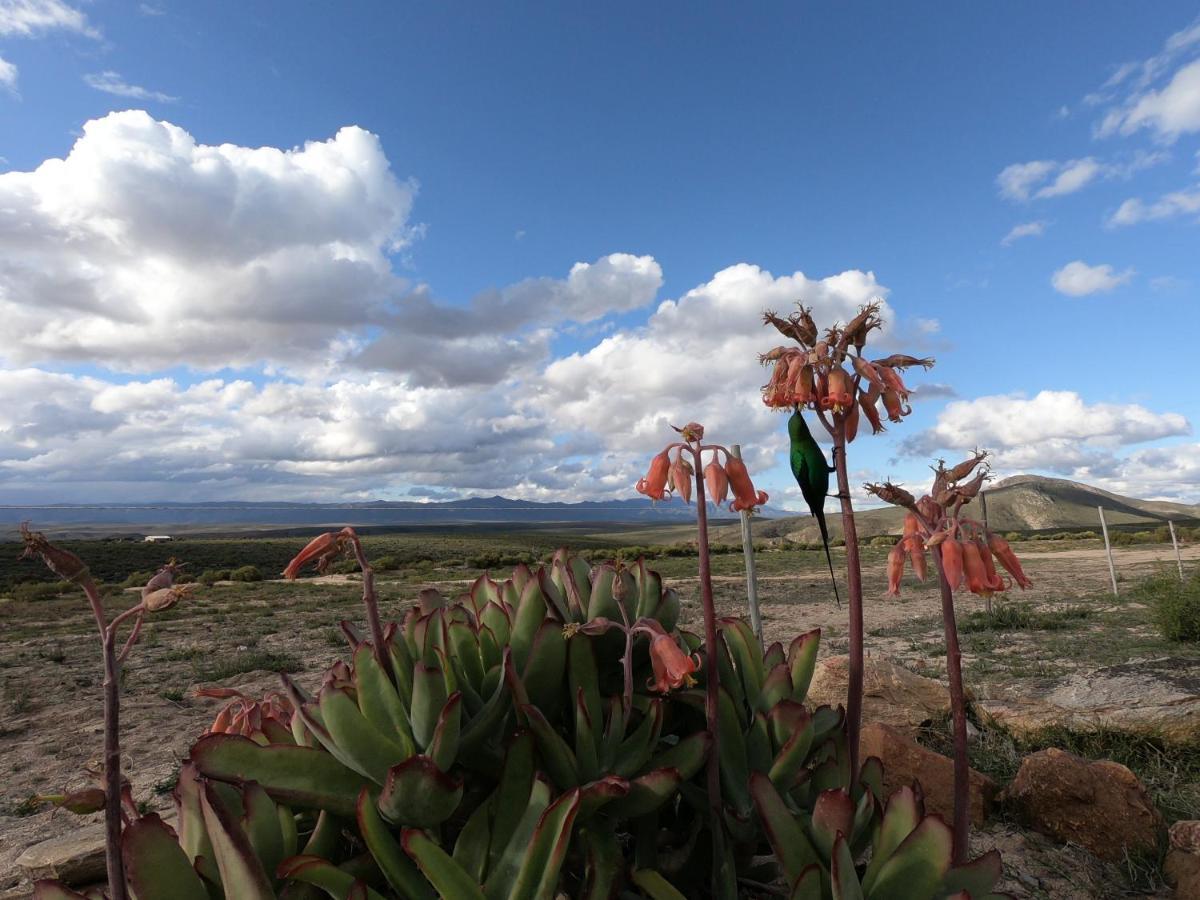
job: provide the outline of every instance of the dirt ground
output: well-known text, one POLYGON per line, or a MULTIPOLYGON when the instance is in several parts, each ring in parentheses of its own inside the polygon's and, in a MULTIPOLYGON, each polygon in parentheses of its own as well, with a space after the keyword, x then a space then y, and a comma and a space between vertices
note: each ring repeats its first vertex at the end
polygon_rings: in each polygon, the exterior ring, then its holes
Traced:
MULTIPOLYGON (((222 683, 255 694, 277 687, 276 670, 287 669, 308 686, 344 650, 336 622, 360 617, 359 586, 343 577, 293 583, 223 584, 207 589, 148 624, 144 639, 129 661, 124 682, 122 741, 136 799, 155 809, 167 808, 178 762, 215 712, 216 702, 192 697, 197 684, 222 683)), ((6 777, 0 790, 0 892, 19 883, 15 858, 32 843, 76 829, 81 820, 28 803, 30 796, 87 786, 86 766, 98 758, 101 739, 100 673, 94 628, 81 596, 32 602, 0 601, 0 768, 6 777)), ((986 692, 988 684, 1111 664, 1139 656, 1173 656, 1191 659, 1200 673, 1200 650, 1166 644, 1157 634, 1143 605, 1112 596, 1103 550, 1089 546, 1047 550, 1044 543, 1017 547, 1035 587, 996 602, 1026 601, 1039 611, 1086 609, 1072 629, 1012 633, 1000 641, 964 640, 964 667, 973 692, 986 692)), ((883 550, 868 547, 864 560, 868 652, 888 656, 917 671, 936 676, 944 667, 938 594, 932 585, 905 581, 901 599, 884 599, 883 550)), ((845 652, 845 609, 835 607, 823 558, 811 552, 762 554, 759 585, 766 638, 787 641, 802 630, 823 628, 822 654, 845 652)), ((998 846, 1006 855, 1006 890, 1018 897, 1080 898, 1129 895, 1123 891, 1106 894, 1113 875, 1081 851, 1054 846, 1007 823, 995 823, 975 835, 979 848, 998 846)), ((1175 562, 1169 544, 1115 550, 1122 588, 1175 562)), ((740 558, 726 556, 715 563, 717 601, 721 614, 744 614, 745 592, 740 558)), ((653 564, 682 595, 685 623, 698 621, 698 587, 693 560, 669 559, 653 564)), ((383 577, 379 582, 384 616, 398 617, 426 582, 383 577)), ((467 578, 447 570, 443 591, 457 594, 467 578)), ((959 618, 983 606, 979 599, 965 594, 959 601, 959 618)), ((1185 566, 1196 567, 1200 546, 1183 548, 1185 566)), ((137 598, 132 592, 110 602, 114 608, 137 598)))

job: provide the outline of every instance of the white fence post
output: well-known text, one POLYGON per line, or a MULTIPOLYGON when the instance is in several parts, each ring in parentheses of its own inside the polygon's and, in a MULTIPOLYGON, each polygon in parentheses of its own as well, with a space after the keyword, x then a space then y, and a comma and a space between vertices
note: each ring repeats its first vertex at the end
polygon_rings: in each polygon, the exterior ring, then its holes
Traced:
MULTIPOLYGON (((750 512, 743 509, 740 513, 742 539, 745 564, 748 603, 752 627, 760 643, 764 647, 763 629, 758 600, 755 563, 750 516, 750 512)), ((740 460, 742 456, 739 444, 733 444, 730 449, 733 456, 740 460)))
POLYGON ((1112 587, 1113 596, 1119 596, 1118 592, 1118 588, 1109 536, 1102 506, 1097 506, 1105 544, 1112 587))

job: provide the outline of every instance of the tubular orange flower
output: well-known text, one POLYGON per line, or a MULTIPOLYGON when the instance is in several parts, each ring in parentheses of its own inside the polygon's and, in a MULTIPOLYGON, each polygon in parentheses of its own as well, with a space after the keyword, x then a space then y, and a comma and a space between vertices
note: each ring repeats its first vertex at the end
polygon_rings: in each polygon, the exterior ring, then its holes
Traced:
POLYGON ((751 510, 766 503, 768 499, 767 493, 762 491, 756 491, 743 461, 731 456, 726 460, 726 472, 731 490, 735 498, 730 507, 731 511, 751 510))
POLYGON ((974 541, 962 541, 961 546, 963 566, 966 584, 971 592, 981 596, 990 596, 993 591, 987 580, 986 573, 978 548, 974 541))
POLYGON ((802 364, 795 380, 792 385, 792 400, 794 405, 805 405, 813 400, 814 380, 813 370, 801 356, 802 364))
POLYGON ((333 559, 342 553, 348 541, 354 534, 352 528, 346 527, 340 531, 324 533, 313 539, 290 561, 282 574, 287 580, 294 580, 303 566, 311 560, 316 559, 318 572, 323 573, 333 559))
POLYGON ((890 421, 895 422, 900 422, 908 410, 905 406, 901 397, 897 392, 891 389, 886 389, 881 395, 884 406, 890 421))
POLYGON ((920 581, 925 581, 927 576, 927 569, 926 560, 920 534, 920 525, 915 515, 910 513, 905 516, 904 533, 910 559, 915 574, 920 581))
POLYGON ((829 408, 839 413, 851 406, 854 402, 852 377, 840 366, 835 366, 829 370, 827 385, 826 402, 829 408))
POLYGON ((868 391, 859 393, 858 401, 861 408, 871 425, 873 434, 878 434, 885 430, 881 422, 877 405, 881 392, 877 386, 871 385, 868 391))
POLYGON ((890 366, 876 364, 876 369, 884 383, 885 387, 896 392, 901 398, 906 400, 910 392, 900 377, 898 372, 890 366))
POLYGON ((726 500, 728 493, 728 477, 724 469, 715 458, 704 468, 704 474, 708 498, 716 507, 720 507, 726 500))
POLYGON ((852 401, 847 408, 845 414, 845 425, 846 439, 847 443, 853 442, 857 434, 860 419, 859 416, 859 405, 852 401))
POLYGON ((908 538, 901 538, 893 547, 889 553, 887 563, 888 588, 884 596, 900 597, 900 584, 905 562, 905 546, 908 538))
POLYGON ((647 683, 650 688, 663 693, 686 686, 690 687, 696 683, 692 673, 699 671, 700 665, 699 658, 694 655, 689 656, 683 652, 673 638, 665 634, 657 634, 652 638, 650 649, 654 678, 647 683))
POLYGON ((654 500, 663 500, 665 496, 669 471, 671 465, 667 451, 663 450, 652 459, 647 474, 635 484, 636 490, 654 500))
POLYGON ((692 491, 692 479, 694 471, 690 463, 679 455, 671 465, 670 470, 672 482, 677 493, 684 499, 685 503, 690 503, 692 491))
POLYGON ((1029 588, 1032 584, 1023 571, 1019 561, 1005 539, 993 533, 989 532, 987 536, 987 543, 989 548, 994 555, 1022 589, 1029 588))
POLYGON ((851 356, 850 359, 855 370, 862 378, 866 382, 882 391, 886 386, 880 374, 872 364, 863 358, 856 356, 851 356))
POLYGON ((963 581, 963 553, 961 544, 957 539, 948 538, 941 543, 940 549, 944 573, 951 589, 957 590, 963 581))
POLYGON ((1004 591, 1006 587, 1004 581, 997 573, 992 554, 986 543, 981 540, 976 540, 976 545, 978 549, 984 569, 986 581, 990 588, 994 592, 1004 591))

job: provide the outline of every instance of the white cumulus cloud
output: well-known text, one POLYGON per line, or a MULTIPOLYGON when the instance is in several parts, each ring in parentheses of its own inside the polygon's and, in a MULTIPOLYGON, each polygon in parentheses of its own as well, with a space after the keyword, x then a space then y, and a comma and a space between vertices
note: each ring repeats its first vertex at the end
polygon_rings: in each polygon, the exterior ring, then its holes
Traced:
POLYGON ((0 0, 0 36, 36 37, 53 30, 62 30, 79 33, 91 37, 99 37, 98 33, 90 24, 85 14, 79 9, 59 0, 0 0))
POLYGON ((1127 179, 1139 171, 1164 163, 1171 158, 1168 152, 1160 150, 1155 152, 1141 151, 1109 161, 1101 161, 1091 156, 1062 162, 1051 160, 1040 160, 1009 165, 998 174, 997 183, 1001 196, 1012 201, 1025 202, 1036 199, 1047 199, 1072 194, 1099 180, 1127 179))
POLYGON ((18 68, 19 67, 0 56, 0 87, 11 93, 16 93, 18 77, 18 68))
POLYGON ((1117 273, 1112 265, 1106 264, 1092 266, 1080 260, 1076 260, 1069 263, 1054 273, 1051 280, 1054 289, 1060 293, 1074 297, 1084 296, 1099 292, 1107 292, 1129 282, 1135 274, 1133 268, 1117 273))
POLYGON ((1014 226, 1005 236, 1000 243, 1005 246, 1009 246, 1018 240, 1027 237, 1038 237, 1043 235, 1047 227, 1048 223, 1044 221, 1034 221, 1026 223, 1021 223, 1014 226))
POLYGON ((1160 142, 1171 143, 1183 135, 1200 131, 1200 39, 1200 17, 1192 23, 1169 36, 1160 52, 1144 61, 1127 63, 1118 68, 1099 90, 1084 100, 1092 106, 1103 106, 1105 110, 1095 129, 1098 136, 1128 135, 1147 128, 1160 142))
POLYGON ((1200 214, 1200 188, 1170 192, 1151 202, 1146 202, 1139 198, 1128 198, 1108 218, 1105 223, 1112 227, 1123 226, 1178 217, 1183 215, 1200 214))

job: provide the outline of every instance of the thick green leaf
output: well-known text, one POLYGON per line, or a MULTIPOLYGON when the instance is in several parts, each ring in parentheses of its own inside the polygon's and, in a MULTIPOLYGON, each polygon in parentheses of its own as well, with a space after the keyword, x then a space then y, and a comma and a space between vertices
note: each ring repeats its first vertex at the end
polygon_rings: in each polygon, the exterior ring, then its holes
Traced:
POLYGON ((928 900, 939 886, 949 870, 952 856, 952 831, 939 817, 930 816, 925 818, 901 844, 882 866, 867 896, 873 900, 928 900))
POLYGON ((631 878, 634 883, 645 895, 653 900, 687 900, 684 894, 675 889, 662 875, 655 871, 644 869, 635 869, 631 874, 631 878))
POLYGON ((442 823, 454 813, 462 799, 464 787, 461 779, 453 778, 440 770, 430 757, 414 756, 388 770, 384 786, 377 803, 380 814, 392 824, 424 828, 432 828, 442 823))
POLYGON ((815 864, 806 867, 792 885, 789 896, 790 900, 824 900, 825 894, 823 890, 823 871, 820 866, 815 864))
POLYGON ((402 848, 377 811, 374 799, 365 787, 357 800, 357 820, 360 832, 372 856, 390 885, 406 900, 433 900, 434 894, 429 884, 402 848))
POLYGON ((706 732, 695 732, 652 758, 644 770, 649 771, 667 768, 677 769, 683 781, 689 781, 700 771, 707 759, 712 746, 712 737, 706 732))
POLYGON ((486 874, 494 799, 494 795, 479 805, 470 816, 457 837, 452 855, 455 861, 476 881, 482 882, 486 874))
POLYGON ((580 810, 577 818, 580 823, 588 822, 596 813, 604 808, 612 801, 627 796, 630 791, 630 783, 625 779, 611 775, 586 783, 580 790, 580 810))
POLYGON ((427 753, 437 767, 443 771, 448 771, 453 765, 458 755, 461 729, 461 720, 462 692, 458 691, 450 695, 439 716, 427 753))
POLYGON ((623 864, 623 858, 616 835, 611 827, 599 826, 593 828, 584 828, 580 833, 580 841, 584 848, 585 856, 585 887, 581 900, 609 900, 615 895, 623 864))
POLYGON ((220 800, 211 784, 205 786, 200 796, 200 805, 225 894, 240 900, 276 900, 271 882, 258 859, 248 838, 228 808, 220 800))
POLYGON ((622 777, 629 777, 644 768, 661 733, 664 713, 662 701, 655 698, 650 700, 642 720, 632 734, 620 744, 612 767, 613 773, 622 777))
POLYGON ((863 889, 870 896, 880 870, 897 848, 919 824, 921 816, 915 795, 911 787, 899 788, 889 799, 880 825, 878 837, 874 841, 872 856, 863 878, 863 889))
POLYGON ((488 870, 495 867, 524 814, 529 802, 534 783, 534 738, 529 732, 519 732, 509 745, 499 783, 494 794, 494 815, 488 852, 488 870))
POLYGON ((857 875, 846 837, 839 831, 832 852, 831 882, 834 900, 863 900, 864 896, 857 875))
MULTIPOLYGON (((368 900, 386 900, 383 896, 369 888, 349 874, 326 860, 315 857, 296 856, 283 861, 280 865, 277 873, 281 879, 313 885, 321 889, 336 900, 354 900, 359 897, 368 900)), ((240 900, 241 895, 233 895, 240 900)))
POLYGON ((484 900, 484 895, 478 883, 439 846, 422 831, 415 829, 404 829, 402 833, 402 844, 404 849, 416 863, 424 875, 437 891, 439 897, 457 900, 484 900))
POLYGON ((255 782, 247 782, 242 788, 244 811, 241 823, 264 870, 269 874, 274 872, 275 868, 286 855, 284 851, 284 839, 280 826, 278 808, 262 787, 255 782))
POLYGON ((532 642, 527 663, 522 671, 522 679, 532 703, 537 706, 549 717, 553 717, 561 706, 565 693, 564 688, 567 647, 562 635, 562 625, 547 619, 536 632, 532 642))
POLYGON ((875 756, 870 756, 861 764, 859 782, 860 788, 869 791, 875 800, 881 804, 885 801, 883 782, 884 774, 881 760, 875 756))
POLYGON ((683 780, 679 771, 671 767, 652 771, 629 782, 629 789, 625 796, 615 799, 606 807, 606 811, 616 818, 636 818, 655 811, 674 796, 683 780))
POLYGON ((939 889, 939 894, 951 894, 961 891, 965 891, 975 898, 985 898, 990 894, 1002 874, 1002 861, 999 853, 994 849, 974 860, 953 868, 948 872, 939 889))
POLYGON ((514 883, 508 894, 508 900, 548 900, 554 896, 560 870, 569 845, 574 822, 579 809, 579 790, 574 790, 564 794, 548 807, 538 823, 514 883))
POLYGON ((376 657, 374 647, 369 643, 364 643, 357 648, 354 657, 354 675, 358 704, 364 716, 379 731, 402 748, 406 756, 416 752, 404 703, 376 657))
POLYGON ((440 667, 417 663, 414 668, 412 701, 410 709, 410 714, 413 736, 417 746, 423 750, 428 747, 442 710, 448 698, 448 693, 444 673, 440 667))
POLYGON ((805 700, 814 671, 821 634, 819 628, 797 636, 791 643, 788 653, 788 665, 791 672, 792 699, 801 702, 805 700))
POLYGON ((203 737, 190 750, 191 759, 201 774, 216 780, 237 783, 256 780, 275 800, 294 806, 327 810, 336 815, 353 816, 358 793, 369 781, 342 765, 329 754, 321 750, 303 747, 276 745, 264 747, 238 735, 215 734, 203 737))
POLYGON ((811 750, 813 735, 813 727, 811 719, 807 719, 804 725, 791 733, 784 743, 771 765, 769 772, 771 779, 781 791, 787 791, 796 783, 811 750))
POLYGON ((600 776, 600 765, 596 738, 593 726, 593 721, 589 713, 584 689, 580 688, 576 696, 575 708, 575 757, 579 768, 580 780, 584 782, 592 780, 600 776))
POLYGON ((208 893, 203 881, 196 872, 173 831, 165 825, 157 815, 149 814, 138 819, 125 829, 122 836, 122 853, 127 884, 138 900, 208 900, 208 893))
POLYGON ((509 642, 513 657, 513 661, 518 671, 524 671, 535 635, 548 615, 547 602, 537 579, 530 579, 523 588, 512 627, 509 642))
POLYGON ((203 878, 214 884, 218 883, 220 878, 214 859, 212 848, 204 822, 200 799, 203 783, 195 763, 190 760, 182 764, 174 793, 177 813, 176 825, 179 843, 189 860, 203 878))
MULTIPOLYGON (((489 900, 500 900, 507 897, 509 891, 514 884, 541 818, 550 804, 550 785, 538 775, 534 781, 521 816, 512 831, 501 853, 491 868, 484 886, 484 892, 489 900)), ((494 838, 503 840, 504 836, 494 829, 494 838)))
POLYGON ((855 806, 848 793, 843 789, 825 790, 818 795, 812 810, 811 833, 818 852, 826 859, 832 855, 836 838, 839 833, 849 839, 853 832, 855 806))
MULTIPOLYGON (((596 741, 597 755, 599 750, 598 737, 603 725, 603 706, 598 688, 599 676, 592 639, 581 633, 575 633, 568 642, 568 680, 569 696, 576 701, 582 691, 592 736, 596 741)), ((578 738, 576 742, 578 755, 578 738)))
POLYGON ((821 861, 798 821, 792 815, 767 775, 759 772, 753 772, 749 779, 750 792, 767 838, 789 882, 795 882, 809 865, 820 865, 821 861))
POLYGON ((545 769, 558 787, 564 790, 576 787, 580 784, 580 773, 578 763, 573 752, 562 736, 553 728, 537 706, 528 704, 520 709, 537 741, 538 750, 545 769))

